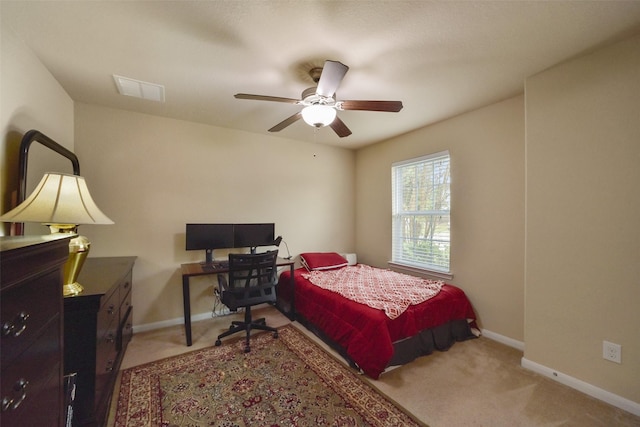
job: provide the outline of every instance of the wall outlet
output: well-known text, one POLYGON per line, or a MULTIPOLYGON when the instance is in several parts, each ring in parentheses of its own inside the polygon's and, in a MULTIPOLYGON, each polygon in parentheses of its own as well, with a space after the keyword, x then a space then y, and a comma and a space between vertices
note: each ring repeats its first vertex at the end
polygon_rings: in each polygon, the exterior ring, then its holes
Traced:
POLYGON ((607 341, 603 341, 603 358, 610 361, 621 364, 621 345, 613 343, 607 341))

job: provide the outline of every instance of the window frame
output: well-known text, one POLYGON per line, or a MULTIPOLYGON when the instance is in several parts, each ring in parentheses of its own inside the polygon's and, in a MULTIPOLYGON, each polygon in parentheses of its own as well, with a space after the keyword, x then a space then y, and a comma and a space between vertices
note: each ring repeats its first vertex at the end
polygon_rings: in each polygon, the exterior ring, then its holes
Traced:
MULTIPOLYGON (((442 278, 449 279, 453 277, 451 273, 451 156, 448 150, 392 163, 391 172, 392 202, 392 214, 391 223, 392 245, 390 266, 399 269, 417 273, 424 273, 442 278), (442 161, 446 162, 447 168, 445 173, 440 175, 443 181, 436 184, 440 186, 447 184, 441 190, 447 193, 442 197, 446 197, 446 209, 414 209, 402 210, 403 198, 402 185, 397 181, 401 172, 408 170, 408 167, 418 165, 427 165, 431 167, 442 161), (405 217, 446 216, 445 222, 447 223, 446 235, 449 239, 442 241, 442 233, 436 239, 433 233, 430 239, 425 239, 428 243, 446 247, 446 265, 432 263, 403 257, 403 251, 400 247, 405 239, 402 235, 398 237, 398 232, 402 233, 402 221, 399 217, 405 217)), ((434 254, 432 250, 422 254, 426 258, 433 258, 434 254)), ((438 171, 433 171, 430 176, 432 187, 438 171)), ((437 197, 434 193, 430 197, 437 197)), ((427 220, 428 225, 433 223, 427 220)), ((422 203, 415 200, 417 204, 422 203)))

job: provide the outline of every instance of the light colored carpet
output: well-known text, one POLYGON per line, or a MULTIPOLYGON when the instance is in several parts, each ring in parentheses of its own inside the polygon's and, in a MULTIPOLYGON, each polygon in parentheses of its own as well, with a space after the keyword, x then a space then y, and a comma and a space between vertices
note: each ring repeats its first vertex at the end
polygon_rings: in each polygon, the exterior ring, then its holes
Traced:
MULTIPOLYGON (((583 427, 640 426, 640 418, 554 381, 520 367, 522 352, 482 337, 475 340, 457 343, 448 352, 437 352, 385 373, 377 381, 361 376, 431 427, 482 426, 500 427, 529 426, 578 426, 583 427)), ((193 346, 187 347, 185 343, 184 328, 179 326, 135 334, 126 352, 121 369, 191 351, 213 345, 218 334, 227 329, 231 321, 242 316, 237 314, 193 323, 193 346)), ((266 306, 254 311, 254 317, 266 317, 268 324, 277 327, 289 323, 288 319, 271 307, 266 306)), ((330 352, 328 348, 303 327, 294 322, 301 330, 314 339, 330 352)))

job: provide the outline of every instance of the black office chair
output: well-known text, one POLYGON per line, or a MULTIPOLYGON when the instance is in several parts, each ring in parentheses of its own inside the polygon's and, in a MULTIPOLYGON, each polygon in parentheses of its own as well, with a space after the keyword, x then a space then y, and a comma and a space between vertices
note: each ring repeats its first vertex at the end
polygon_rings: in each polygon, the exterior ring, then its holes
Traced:
POLYGON ((241 331, 246 331, 245 353, 250 352, 250 333, 253 328, 273 332, 273 337, 278 339, 278 333, 275 328, 267 326, 264 318, 252 319, 251 310, 252 306, 276 301, 277 270, 276 266, 278 250, 274 250, 263 253, 255 254, 229 254, 229 263, 228 282, 225 274, 219 274, 218 278, 221 300, 232 312, 241 307, 245 307, 245 316, 244 321, 233 321, 228 331, 218 336, 215 345, 219 347, 222 343, 220 339, 241 331))

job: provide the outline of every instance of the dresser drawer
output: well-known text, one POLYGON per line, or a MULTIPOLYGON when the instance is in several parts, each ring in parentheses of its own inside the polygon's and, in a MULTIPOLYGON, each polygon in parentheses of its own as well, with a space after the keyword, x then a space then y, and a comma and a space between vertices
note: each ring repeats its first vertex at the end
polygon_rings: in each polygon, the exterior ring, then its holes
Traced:
POLYGON ((113 376, 113 371, 117 368, 116 364, 118 356, 118 346, 117 342, 118 334, 118 322, 114 322, 111 328, 107 330, 104 336, 98 340, 96 350, 95 386, 95 392, 96 400, 101 400, 103 392, 107 389, 113 376))
MULTIPOLYGON (((62 398, 62 392, 59 386, 59 381, 60 373, 56 373, 41 383, 37 391, 31 388, 31 396, 28 396, 25 401, 15 410, 2 413, 2 419, 3 425, 10 426, 27 426, 50 427, 63 425, 64 421, 64 417, 60 403, 62 398)), ((59 363, 53 367, 59 369, 61 364, 59 363)))
POLYGON ((132 275, 130 271, 129 273, 121 283, 120 286, 120 291, 121 299, 125 300, 124 299, 124 298, 127 294, 129 298, 129 302, 131 301, 130 297, 130 293, 132 286, 132 275))
POLYGON ((58 301, 61 297, 62 291, 60 283, 60 270, 54 270, 25 282, 17 286, 10 287, 2 292, 1 305, 2 345, 1 360, 3 366, 11 361, 20 354, 39 336, 43 328, 53 317, 59 313, 59 305, 51 302, 58 301))
POLYGON ((10 365, 2 367, 0 391, 4 408, 5 404, 10 407, 2 412, 2 423, 7 425, 24 426, 49 426, 58 425, 62 400, 62 391, 59 380, 62 368, 60 358, 60 329, 59 318, 57 315, 44 329, 42 337, 31 345, 10 365))
POLYGON ((121 352, 125 350, 132 337, 133 333, 132 328, 132 308, 130 308, 124 317, 122 321, 121 326, 119 330, 120 334, 118 341, 118 351, 121 352))
POLYGON ((111 372, 113 367, 113 363, 118 352, 117 348, 118 328, 117 322, 114 322, 102 337, 98 339, 96 347, 96 373, 99 374, 105 372, 111 372))
POLYGON ((122 295, 124 295, 120 308, 120 319, 122 322, 127 315, 131 306, 132 302, 132 293, 124 289, 121 289, 121 296, 122 295), (127 292, 125 296, 122 292, 127 292))
POLYGON ((105 297, 105 300, 102 304, 97 314, 97 338, 100 339, 114 323, 117 327, 119 316, 119 306, 120 304, 118 288, 115 288, 113 292, 105 297))

